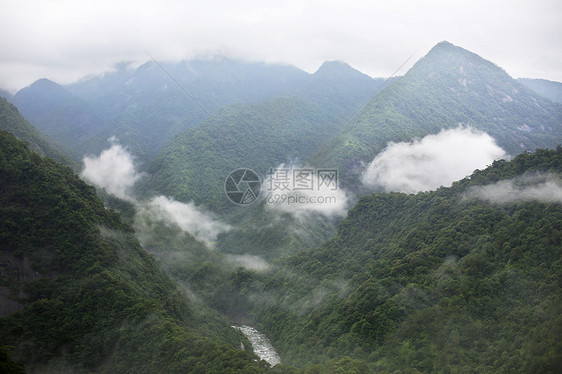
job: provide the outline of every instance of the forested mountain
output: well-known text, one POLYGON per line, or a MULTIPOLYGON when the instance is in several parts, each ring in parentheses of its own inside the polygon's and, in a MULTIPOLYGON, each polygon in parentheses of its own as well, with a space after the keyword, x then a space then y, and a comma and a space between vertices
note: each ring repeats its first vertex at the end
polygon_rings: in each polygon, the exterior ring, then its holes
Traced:
POLYGON ((562 147, 555 150, 540 150, 533 154, 521 154, 512 161, 499 161, 448 188, 414 195, 399 193, 377 193, 362 198, 339 226, 337 235, 318 248, 307 250, 277 262, 269 272, 243 271, 209 290, 214 295, 206 297, 219 301, 229 294, 230 302, 217 306, 227 313, 244 314, 273 341, 285 363, 300 366, 345 359, 356 372, 402 371, 419 372, 525 372, 557 373, 562 363, 562 346, 559 338, 562 326, 562 294, 560 284, 562 277, 562 147))
POLYGON ((541 79, 520 78, 516 80, 524 85, 528 87, 537 93, 557 103, 562 104, 562 83, 558 82, 541 79))
POLYGON ((41 80, 22 90, 14 97, 14 102, 30 122, 64 144, 70 146, 82 154, 98 153, 106 147, 108 138, 115 136, 142 161, 149 160, 176 134, 199 123, 222 106, 235 103, 259 102, 298 89, 304 85, 310 74, 291 66, 241 62, 222 58, 214 60, 200 60, 158 64, 150 61, 135 69, 129 69, 126 64, 118 66, 116 71, 99 77, 95 77, 63 87, 45 80, 41 80), (58 123, 58 128, 51 128, 58 123), (177 81, 186 91, 179 87, 177 81))
POLYGON ((171 196, 181 201, 194 201, 216 211, 232 208, 232 204, 224 194, 224 180, 232 170, 246 166, 261 175, 283 163, 299 162, 304 163, 318 147, 340 131, 347 118, 385 82, 381 79, 373 79, 340 62, 330 62, 324 64, 301 89, 291 95, 256 104, 234 105, 220 110, 209 119, 195 128, 189 129, 178 135, 165 147, 148 169, 149 176, 142 187, 143 194, 153 191, 171 196))
POLYGON ((5 99, 10 100, 12 97, 12 95, 7 91, 0 88, 0 97, 5 99))
POLYGON ((3 98, 0 98, 0 130, 4 130, 13 134, 28 145, 31 150, 43 156, 52 158, 57 161, 67 166, 77 169, 78 165, 70 156, 71 152, 66 148, 60 144, 46 137, 42 134, 27 121, 23 118, 16 107, 3 98))
POLYGON ((105 157, 90 157, 81 175, 101 186, 98 192, 56 161, 77 168, 63 153, 65 149, 30 125, 11 104, 0 97, 0 149, 0 371, 39 373, 177 373, 231 373, 522 372, 558 373, 562 361, 562 147, 562 108, 544 82, 515 80, 497 66, 464 49, 442 41, 403 76, 390 80, 372 79, 340 61, 325 62, 313 75, 293 67, 221 59, 163 64, 149 62, 134 69, 123 63, 113 72, 63 87, 44 78, 19 92, 14 99, 35 125, 75 152, 77 159, 107 149, 108 138, 115 137, 105 157), (499 160, 448 187, 414 194, 367 192, 360 180, 366 166, 391 142, 407 142, 461 125, 488 133, 514 160, 499 160), (239 168, 251 168, 261 177, 280 166, 338 170, 338 209, 277 209, 264 198, 246 207, 233 204, 225 194, 228 173, 239 168), (270 337, 284 364, 273 368, 250 352, 248 340, 230 324, 251 324, 270 337), (110 177, 118 188, 100 181, 110 177))
MULTIPOLYGON (((12 135, 2 131, 0 137, 0 239, 1 300, 0 343, 12 348, 14 361, 23 363, 28 373, 92 372, 105 373, 127 372, 144 373, 199 372, 212 373, 243 372, 264 372, 268 365, 249 352, 240 350, 240 341, 249 344, 238 331, 231 328, 228 321, 200 302, 196 302, 178 288, 153 259, 138 244, 131 228, 123 224, 116 213, 107 210, 96 196, 94 188, 85 184, 70 170, 32 152, 12 135)), ((3 345, 1 363, 6 369, 6 349, 3 345)), ((13 363, 10 368, 18 372, 13 363)))
POLYGON ((26 119, 32 123, 36 128, 62 144, 78 151, 79 144, 102 127, 104 122, 91 110, 86 102, 72 95, 63 87, 47 79, 40 79, 28 87, 22 89, 12 98, 12 102, 16 105, 26 119))
POLYGON ((368 103, 363 111, 357 115, 335 139, 329 142, 311 158, 311 162, 318 167, 340 168, 343 181, 350 185, 357 181, 363 170, 362 165, 367 164, 391 142, 408 141, 438 132, 444 128, 452 128, 462 125, 486 132, 493 137, 502 148, 512 155, 539 147, 555 147, 562 138, 562 107, 547 100, 511 78, 505 71, 475 54, 446 42, 441 42, 411 68, 403 77, 395 80, 368 103))

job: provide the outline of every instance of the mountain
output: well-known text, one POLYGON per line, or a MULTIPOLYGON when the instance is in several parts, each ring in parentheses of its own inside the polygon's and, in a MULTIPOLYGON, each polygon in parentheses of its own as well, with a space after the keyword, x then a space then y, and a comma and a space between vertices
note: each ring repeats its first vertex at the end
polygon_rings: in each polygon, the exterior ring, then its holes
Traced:
POLYGON ((248 271, 224 282, 212 291, 216 300, 230 299, 224 307, 244 315, 271 339, 285 363, 301 366, 344 360, 358 372, 451 372, 466 371, 557 373, 562 362, 561 327, 562 294, 560 290, 562 247, 562 147, 553 150, 537 150, 535 154, 523 153, 510 162, 502 160, 446 188, 414 195, 399 193, 378 193, 362 197, 341 223, 335 236, 318 248, 305 250, 276 262, 269 272, 248 271))
POLYGON ((107 146, 107 138, 114 136, 142 161, 148 161, 155 157, 159 150, 175 135, 198 124, 221 107, 235 103, 247 103, 263 101, 300 87, 309 75, 305 72, 291 66, 244 62, 220 58, 213 60, 198 60, 158 64, 152 61, 146 63, 134 70, 121 66, 117 71, 89 79, 67 86, 69 91, 92 106, 96 114, 106 122, 106 126, 81 143, 81 148, 88 153, 98 153, 107 146))
POLYGON ((359 178, 368 163, 391 142, 404 142, 436 133, 445 128, 455 128, 461 125, 483 131, 494 137, 498 144, 511 155, 541 147, 554 147, 562 142, 562 107, 543 98, 513 79, 499 67, 466 50, 446 42, 440 42, 402 77, 391 82, 387 88, 377 94, 335 138, 324 145, 310 160, 313 165, 326 168, 339 168, 343 184, 357 186, 359 178))
POLYGON ((5 98, 3 99, 10 100, 12 98, 12 94, 6 90, 0 89, 0 98, 5 98))
POLYGON ((562 104, 562 83, 558 82, 541 79, 519 78, 517 81, 531 89, 537 93, 557 103, 562 104))
POLYGON ((0 130, 4 130, 13 134, 19 139, 25 142, 31 150, 45 157, 49 157, 67 166, 77 169, 78 165, 69 155, 71 155, 71 151, 54 141, 47 138, 36 129, 23 118, 16 107, 8 102, 5 98, 0 98, 0 130))
POLYGON ((115 71, 98 77, 94 77, 66 86, 71 93, 90 103, 104 120, 113 119, 139 110, 141 105, 146 105, 158 99, 173 100, 177 103, 169 108, 176 110, 181 117, 188 117, 181 110, 187 108, 196 108, 204 113, 192 113, 192 115, 205 115, 204 111, 196 105, 174 81, 175 80, 185 88, 206 109, 212 112, 225 105, 240 102, 256 102, 281 95, 300 86, 309 74, 292 66, 238 61, 225 58, 218 58, 209 60, 196 60, 159 64, 151 60, 135 69, 128 68, 126 64, 119 65, 115 71), (180 104, 185 104, 183 109, 180 104))
POLYGON ((289 95, 254 104, 237 104, 221 109, 211 118, 195 128, 189 129, 178 135, 165 147, 147 170, 149 176, 141 189, 143 195, 149 195, 151 191, 170 196, 181 201, 193 201, 215 211, 223 211, 233 206, 224 193, 224 181, 231 171, 243 167, 251 169, 263 177, 269 169, 278 167, 281 163, 304 162, 325 142, 340 131, 347 118, 384 83, 382 79, 373 79, 342 63, 325 63, 302 88, 289 95))
POLYGON ((78 146, 85 138, 94 133, 103 125, 103 121, 97 117, 93 111, 88 107, 87 103, 69 93, 65 88, 47 79, 41 79, 17 92, 12 101, 18 108, 25 118, 29 120, 35 127, 60 143, 78 152, 78 146))
POLYGON ((308 92, 316 87, 318 99, 323 95, 326 105, 334 105, 342 109, 351 103, 335 101, 331 99, 341 100, 344 96, 332 90, 347 79, 347 86, 352 87, 351 83, 358 83, 357 88, 348 88, 348 97, 354 100, 354 96, 363 94, 365 82, 371 83, 367 76, 340 62, 327 62, 313 75, 292 66, 238 61, 225 58, 208 60, 195 60, 161 64, 150 61, 133 70, 126 64, 118 65, 115 71, 62 87, 43 79, 17 93, 13 101, 33 125, 81 154, 96 154, 107 147, 107 139, 114 136, 142 162, 147 165, 174 136, 189 128, 193 128, 221 108, 235 104, 252 104, 308 92), (320 94, 321 88, 327 89, 320 94))
POLYGON ((137 373, 194 372, 218 373, 231 372, 266 372, 269 366, 249 351, 240 350, 240 342, 249 343, 238 331, 231 328, 228 320, 181 290, 150 256, 139 246, 132 229, 123 223, 115 212, 108 211, 97 197, 94 188, 85 184, 69 169, 34 153, 12 135, 2 130, 0 134, 0 252, 0 336, 2 356, 0 363, 18 372, 17 365, 6 358, 6 350, 12 350, 13 361, 24 364, 26 371, 32 373, 58 373, 62 372, 93 373, 133 372, 137 373))

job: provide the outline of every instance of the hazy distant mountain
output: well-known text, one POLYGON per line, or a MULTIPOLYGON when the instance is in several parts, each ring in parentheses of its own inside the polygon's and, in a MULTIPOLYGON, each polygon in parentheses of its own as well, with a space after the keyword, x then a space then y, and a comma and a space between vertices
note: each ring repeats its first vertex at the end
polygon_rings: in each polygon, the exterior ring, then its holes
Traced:
POLYGON ((61 143, 76 150, 80 149, 78 145, 84 140, 102 127, 103 122, 91 109, 87 103, 68 92, 65 88, 47 79, 40 79, 28 87, 22 89, 12 98, 12 102, 16 105, 25 118, 29 120, 36 128, 61 143))
POLYGON ((344 63, 332 62, 323 65, 316 73, 309 77, 305 85, 290 95, 255 104, 233 105, 220 110, 210 119, 195 128, 189 129, 178 135, 163 150, 149 168, 144 190, 154 190, 184 201, 193 200, 214 209, 231 205, 224 194, 223 183, 229 172, 237 168, 248 167, 263 175, 268 169, 278 167, 281 163, 302 162, 309 158, 319 146, 340 131, 347 118, 383 83, 383 79, 373 79, 361 73, 344 63))
POLYGON ((70 157, 70 150, 54 141, 48 139, 35 128, 27 121, 23 118, 16 107, 8 102, 5 98, 0 98, 0 130, 4 130, 11 133, 21 140, 25 142, 31 150, 43 156, 53 158, 55 160, 73 168, 78 166, 70 157))
POLYGON ((516 80, 524 85, 528 87, 537 93, 553 101, 558 103, 562 103, 562 83, 558 82, 541 79, 520 78, 516 80))
POLYGON ((243 62, 223 58, 209 61, 200 60, 176 63, 162 63, 163 67, 172 77, 154 62, 148 62, 136 69, 130 70, 122 66, 117 71, 69 85, 68 90, 88 103, 108 125, 82 143, 82 148, 90 152, 98 152, 107 145, 106 139, 114 135, 137 156, 142 160, 151 159, 175 135, 188 128, 194 127, 218 109, 226 105, 237 103, 246 103, 263 101, 300 87, 309 75, 303 71, 291 66, 243 62), (184 88, 179 87, 175 80, 184 88))
POLYGON ((501 147, 512 155, 539 147, 553 147, 562 142, 562 106, 552 103, 516 81, 499 67, 466 50, 443 41, 437 45, 402 77, 395 80, 368 103, 363 111, 357 115, 335 139, 329 142, 311 159, 316 166, 340 168, 346 181, 356 181, 365 163, 369 163, 389 142, 407 141, 433 133, 437 133, 440 129, 456 127, 460 124, 484 131, 493 136, 501 147))
POLYGON ((9 100, 12 98, 12 94, 6 90, 0 89, 0 97, 9 100))
POLYGON ((19 91, 13 101, 34 125, 62 143, 71 147, 82 154, 98 153, 107 146, 107 139, 114 136, 141 160, 151 159, 174 135, 199 123, 220 107, 234 103, 260 102, 299 88, 307 81, 309 74, 292 66, 242 62, 223 58, 214 60, 200 60, 176 63, 162 63, 163 67, 173 78, 154 62, 148 62, 136 69, 128 69, 124 63, 114 72, 91 78, 63 87, 47 80, 39 80, 32 85, 19 91), (177 85, 175 81, 182 85, 186 92, 177 85))

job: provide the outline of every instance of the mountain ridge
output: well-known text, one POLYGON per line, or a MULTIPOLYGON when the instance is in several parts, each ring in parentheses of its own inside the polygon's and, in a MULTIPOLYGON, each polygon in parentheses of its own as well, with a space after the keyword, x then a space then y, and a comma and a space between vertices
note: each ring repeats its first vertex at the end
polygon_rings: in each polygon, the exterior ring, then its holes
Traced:
POLYGON ((562 138, 562 107, 543 98, 514 80, 501 68, 471 52, 447 42, 441 42, 434 47, 403 76, 392 81, 387 87, 368 102, 362 112, 358 113, 334 140, 328 143, 311 158, 311 163, 320 167, 333 167, 341 169, 344 183, 350 184, 357 183, 362 170, 359 164, 367 164, 391 142, 405 142, 430 134, 434 134, 445 128, 454 128, 460 124, 484 131, 495 138, 499 145, 512 155, 539 147, 555 147, 562 138))

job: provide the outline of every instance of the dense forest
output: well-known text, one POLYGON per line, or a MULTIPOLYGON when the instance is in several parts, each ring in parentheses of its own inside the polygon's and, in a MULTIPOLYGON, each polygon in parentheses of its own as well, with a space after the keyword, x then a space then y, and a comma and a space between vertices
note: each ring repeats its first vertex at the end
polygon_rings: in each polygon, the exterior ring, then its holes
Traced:
POLYGON ((160 235, 151 235, 143 243, 175 278, 190 285, 191 289, 212 306, 239 323, 251 323, 267 333, 286 364, 304 368, 308 372, 327 372, 328 368, 345 367, 345 372, 453 372, 477 370, 484 372, 556 372, 562 363, 562 348, 557 338, 561 331, 561 293, 562 207, 560 203, 562 152, 560 148, 520 154, 512 161, 498 161, 449 187, 419 194, 379 193, 362 197, 339 226, 336 235, 322 246, 252 266, 232 267, 235 257, 207 249, 205 245, 179 229, 153 222, 151 229, 160 235))
POLYGON ((131 228, 123 224, 115 212, 107 211, 97 197, 94 188, 85 184, 70 170, 32 152, 12 135, 2 131, 0 135, 0 179, 2 183, 0 193, 0 247, 2 270, 2 298, 3 306, 11 301, 17 311, 0 319, 0 338, 3 345, 14 347, 12 354, 15 361, 25 364, 27 371, 41 373, 70 371, 110 373, 121 372, 149 373, 160 372, 194 372, 209 373, 244 372, 251 373, 264 371, 267 365, 250 352, 239 349, 243 336, 230 327, 228 320, 203 305, 191 301, 159 267, 157 263, 138 244, 131 228))
POLYGON ((65 165, 77 170, 79 165, 69 156, 72 152, 52 139, 48 139, 45 135, 41 133, 26 120, 22 116, 16 107, 5 99, 0 97, 0 129, 11 133, 23 141, 34 151, 43 156, 49 157, 65 165))
POLYGON ((219 59, 163 64, 151 61, 132 69, 125 64, 109 73, 64 86, 43 78, 6 99, 0 97, 0 373, 456 373, 559 373, 562 369, 562 117, 559 82, 512 78, 496 65, 447 42, 441 42, 403 76, 376 80, 339 61, 325 62, 313 75, 290 66, 219 59), (361 179, 370 162, 394 142, 409 143, 458 126, 483 133, 506 154, 446 187, 408 194, 365 185, 361 179), (249 167, 263 178, 278 166, 336 169, 344 209, 337 215, 307 209, 299 212, 273 208, 264 196, 248 206, 233 205, 225 194, 225 178, 234 168, 249 167), (103 186, 84 183, 87 158, 113 167, 133 181, 119 197, 103 186), (283 362, 273 367, 254 353, 250 340, 232 325, 251 325, 268 336, 283 362), (96 158, 109 145, 117 147, 123 159, 96 158))
POLYGON ((367 103, 364 109, 348 123, 346 127, 331 141, 324 145, 310 160, 311 164, 326 167, 336 167, 342 170, 343 182, 355 186, 362 171, 361 162, 368 163, 391 142, 411 141, 439 131, 444 128, 455 128, 461 125, 484 131, 493 137, 502 148, 512 155, 538 148, 553 148, 558 145, 562 136, 562 107, 536 93, 512 78, 501 68, 471 52, 447 42, 441 42, 435 46, 402 77, 394 81, 367 103))
POLYGON ((552 200, 549 196, 560 196, 562 165, 562 147, 554 151, 540 150, 533 154, 522 154, 512 161, 499 161, 448 188, 412 195, 397 193, 378 193, 361 198, 338 228, 337 235, 320 247, 302 252, 277 262, 270 272, 242 271, 231 275, 229 281, 209 286, 210 299, 218 302, 235 293, 238 299, 215 307, 236 315, 245 314, 271 338, 286 363, 301 366, 349 357, 359 372, 409 370, 424 372, 459 372, 477 369, 482 372, 557 372, 562 364, 562 347, 558 338, 562 327, 561 308, 562 208, 559 197, 552 200), (512 199, 501 200, 495 191, 498 202, 486 201, 486 186, 500 186, 512 199), (532 196, 524 192, 535 191, 532 196))

